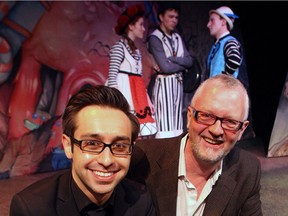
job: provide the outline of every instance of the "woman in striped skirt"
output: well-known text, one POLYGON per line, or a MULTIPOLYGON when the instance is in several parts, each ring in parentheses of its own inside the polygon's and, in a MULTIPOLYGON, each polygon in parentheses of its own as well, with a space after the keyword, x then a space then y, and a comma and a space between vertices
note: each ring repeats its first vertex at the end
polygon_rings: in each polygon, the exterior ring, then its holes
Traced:
POLYGON ((139 5, 135 5, 128 8, 119 16, 115 30, 117 34, 123 37, 110 48, 110 62, 108 78, 108 86, 118 88, 129 102, 131 111, 137 116, 140 123, 140 137, 147 137, 155 134, 157 130, 153 112, 154 111, 153 106, 147 92, 146 86, 142 74, 142 60, 140 51, 135 45, 134 41, 137 39, 143 39, 145 30, 144 25, 144 9, 139 5))

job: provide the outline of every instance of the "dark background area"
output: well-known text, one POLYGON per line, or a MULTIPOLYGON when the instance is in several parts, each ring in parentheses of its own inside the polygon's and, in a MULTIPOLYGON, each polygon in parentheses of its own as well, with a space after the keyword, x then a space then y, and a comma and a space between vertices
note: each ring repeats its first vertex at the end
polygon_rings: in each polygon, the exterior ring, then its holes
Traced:
POLYGON ((286 27, 288 26, 288 2, 272 1, 263 2, 259 1, 245 2, 241 1, 233 2, 224 1, 221 5, 226 5, 231 7, 235 14, 239 15, 240 19, 237 22, 241 29, 243 36, 247 67, 249 79, 251 103, 253 120, 253 125, 256 136, 262 139, 266 154, 268 149, 270 137, 273 127, 281 92, 286 78, 288 63, 288 40, 286 27))

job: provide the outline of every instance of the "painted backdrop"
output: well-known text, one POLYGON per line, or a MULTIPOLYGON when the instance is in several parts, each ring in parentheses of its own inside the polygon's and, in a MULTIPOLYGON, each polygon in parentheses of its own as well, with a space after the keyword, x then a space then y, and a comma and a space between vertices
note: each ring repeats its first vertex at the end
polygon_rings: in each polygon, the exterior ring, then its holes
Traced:
MULTIPOLYGON (((109 63, 109 49, 119 38, 113 31, 118 15, 131 4, 141 3, 145 6, 147 13, 145 26, 147 35, 157 26, 156 10, 158 6, 156 2, 150 1, 135 2, 131 1, 84 1, 0 1, 0 179, 15 176, 61 169, 70 167, 71 163, 66 158, 61 145, 61 115, 70 96, 85 85, 91 85, 104 84, 107 78, 109 63)), ((200 71, 205 71, 205 61, 213 40, 210 36, 207 28, 208 14, 209 10, 221 6, 216 2, 184 2, 179 2, 181 9, 179 32, 183 37, 189 51, 192 56, 199 61, 200 71)), ((143 57, 143 70, 145 82, 148 86, 152 72, 153 60, 146 48, 145 40, 137 42, 143 57)), ((192 96, 191 94, 186 94, 183 108, 187 105, 192 96)), ((236 24, 234 33, 239 36, 239 29, 236 24)))
MULTIPOLYGON (((107 78, 109 59, 109 48, 118 38, 114 33, 113 28, 120 13, 130 4, 135 2, 57 1, 53 2, 49 1, 2 1, 0 6, 1 12, 0 41, 0 48, 1 72, 0 76, 1 94, 1 135, 0 150, 1 154, 0 173, 1 178, 32 173, 37 171, 54 170, 69 167, 70 163, 65 157, 61 147, 61 121, 60 117, 70 96, 84 85, 92 85, 103 84, 107 78)), ((148 71, 151 63, 149 58, 143 58, 144 71, 148 71)), ((145 57, 146 51, 144 42, 138 44, 145 57)), ((150 3, 146 5, 150 8, 154 5, 150 3)))

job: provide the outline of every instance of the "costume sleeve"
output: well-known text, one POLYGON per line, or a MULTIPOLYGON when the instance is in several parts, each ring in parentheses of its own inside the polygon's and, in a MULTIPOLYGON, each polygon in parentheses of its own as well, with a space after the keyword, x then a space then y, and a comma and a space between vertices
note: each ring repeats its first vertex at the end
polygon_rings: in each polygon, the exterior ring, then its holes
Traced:
POLYGON ((186 46, 185 46, 183 41, 182 38, 181 38, 183 46, 184 53, 184 57, 176 57, 172 56, 168 58, 170 61, 180 65, 186 68, 188 68, 192 67, 193 60, 191 56, 186 48, 186 46))
POLYGON ((181 72, 185 70, 185 67, 175 62, 173 62, 166 57, 165 52, 163 48, 162 43, 160 39, 153 35, 150 35, 148 41, 148 45, 149 51, 153 56, 162 73, 176 73, 181 72))
POLYGON ((124 51, 122 46, 119 41, 118 43, 111 47, 110 52, 109 72, 108 75, 108 86, 118 88, 117 81, 117 77, 120 67, 121 64, 124 58, 124 51))
POLYGON ((239 42, 237 40, 233 39, 228 41, 227 41, 224 47, 225 59, 225 72, 231 74, 233 74, 239 67, 241 63, 242 59, 241 46, 239 42))

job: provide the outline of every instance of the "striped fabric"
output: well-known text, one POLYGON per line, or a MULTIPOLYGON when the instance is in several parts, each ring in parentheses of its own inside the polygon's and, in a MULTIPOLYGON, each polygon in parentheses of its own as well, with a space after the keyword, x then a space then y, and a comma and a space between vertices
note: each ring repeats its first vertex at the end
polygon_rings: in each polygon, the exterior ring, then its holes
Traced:
POLYGON ((153 96, 154 94, 153 103, 157 109, 155 110, 156 114, 156 120, 158 131, 157 138, 167 137, 171 137, 179 135, 183 130, 182 106, 183 88, 182 82, 182 78, 180 74, 175 74, 173 75, 159 75, 156 77, 153 96))

